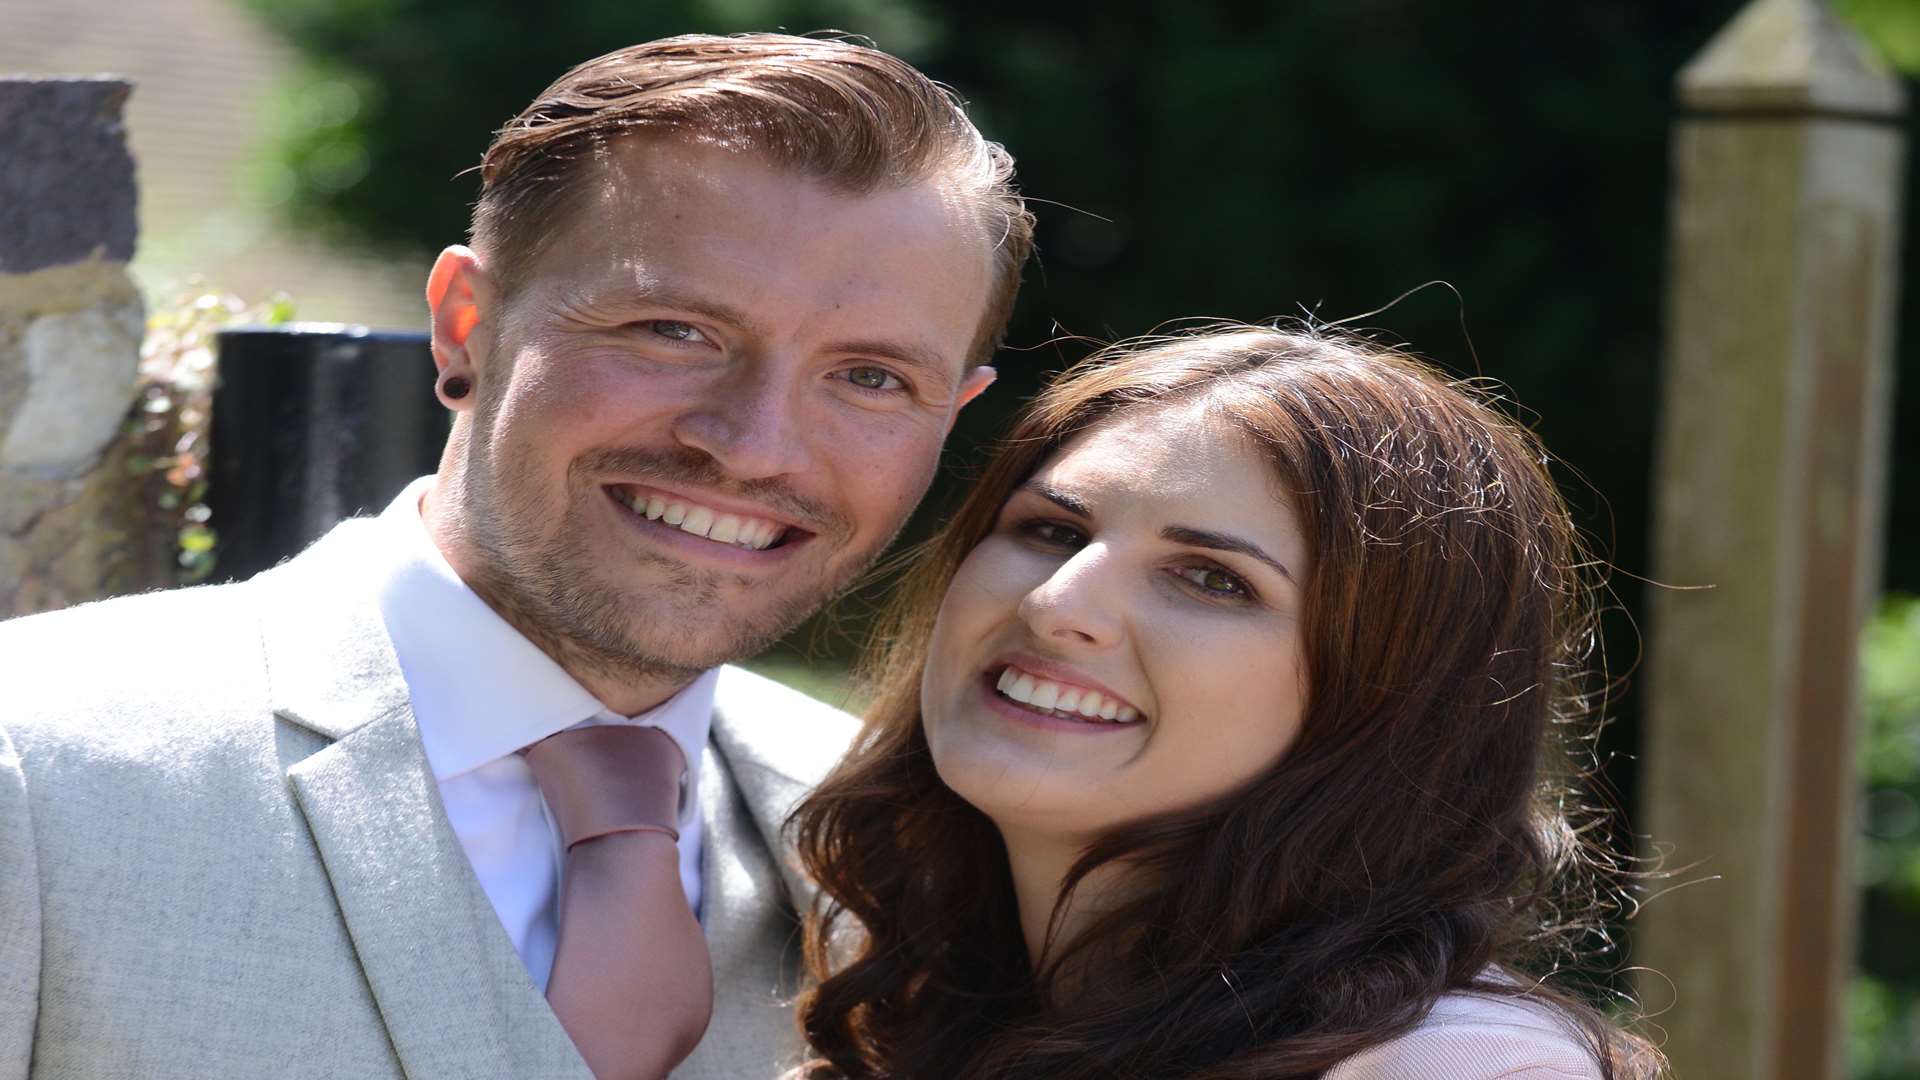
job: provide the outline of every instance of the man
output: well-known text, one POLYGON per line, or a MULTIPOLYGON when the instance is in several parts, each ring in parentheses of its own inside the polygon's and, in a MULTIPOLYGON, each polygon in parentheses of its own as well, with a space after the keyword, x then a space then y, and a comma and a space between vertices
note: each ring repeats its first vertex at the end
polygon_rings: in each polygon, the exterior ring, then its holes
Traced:
POLYGON ((956 412, 986 386, 1032 235, 1004 154, 975 131, 949 96, 896 58, 845 43, 771 35, 663 40, 610 54, 571 71, 502 131, 486 154, 471 246, 445 250, 428 281, 438 393, 455 418, 441 465, 376 518, 346 522, 291 562, 241 584, 116 600, 0 625, 8 694, 0 734, 0 1077, 555 1076, 661 1076, 697 1077, 768 1077, 793 1061, 794 905, 802 890, 777 851, 782 814, 833 761, 852 731, 843 715, 723 664, 761 650, 871 563, 924 492, 956 412))

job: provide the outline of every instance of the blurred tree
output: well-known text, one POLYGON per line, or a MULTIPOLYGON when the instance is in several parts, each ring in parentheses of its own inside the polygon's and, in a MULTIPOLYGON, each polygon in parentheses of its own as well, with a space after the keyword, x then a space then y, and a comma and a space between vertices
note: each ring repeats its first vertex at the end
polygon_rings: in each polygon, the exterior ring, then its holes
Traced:
POLYGON ((1866 833, 1862 871, 1868 947, 1862 950, 1862 970, 1851 1001, 1853 1074, 1863 1080, 1913 1080, 1920 1077, 1920 598, 1890 597, 1867 632, 1863 657, 1866 727, 1860 756, 1868 787, 1862 817, 1866 833))

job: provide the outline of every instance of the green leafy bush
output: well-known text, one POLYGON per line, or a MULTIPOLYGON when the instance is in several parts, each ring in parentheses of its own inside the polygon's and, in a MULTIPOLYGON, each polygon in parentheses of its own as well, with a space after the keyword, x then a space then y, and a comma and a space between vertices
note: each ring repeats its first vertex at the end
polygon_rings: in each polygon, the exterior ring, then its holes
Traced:
POLYGON ((1861 870, 1864 893, 1861 968, 1851 993, 1851 1071, 1858 1080, 1920 1080, 1920 597, 1889 597, 1866 632, 1863 655, 1863 695, 1865 718, 1861 761, 1866 787, 1863 816, 1864 837, 1861 870))

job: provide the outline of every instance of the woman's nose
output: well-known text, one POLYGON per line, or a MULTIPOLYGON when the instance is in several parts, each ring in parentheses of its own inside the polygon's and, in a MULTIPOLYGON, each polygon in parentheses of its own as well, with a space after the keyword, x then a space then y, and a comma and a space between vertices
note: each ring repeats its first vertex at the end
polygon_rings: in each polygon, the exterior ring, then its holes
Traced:
POLYGON ((1123 590, 1117 576, 1116 562, 1102 546, 1090 543, 1058 566, 1053 573, 1023 596, 1017 612, 1038 640, 1065 646, 1104 647, 1119 641, 1124 623, 1123 590))

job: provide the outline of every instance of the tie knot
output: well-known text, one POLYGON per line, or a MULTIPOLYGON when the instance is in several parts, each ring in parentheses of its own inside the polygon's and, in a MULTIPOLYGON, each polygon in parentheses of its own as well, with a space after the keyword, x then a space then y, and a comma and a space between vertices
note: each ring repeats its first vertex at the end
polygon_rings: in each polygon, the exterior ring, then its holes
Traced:
POLYGON ((540 789, 556 819, 566 848, 611 832, 636 829, 665 830, 677 839, 681 788, 686 769, 685 757, 671 736, 656 728, 627 725, 600 725, 561 731, 528 747, 524 753, 540 789))

